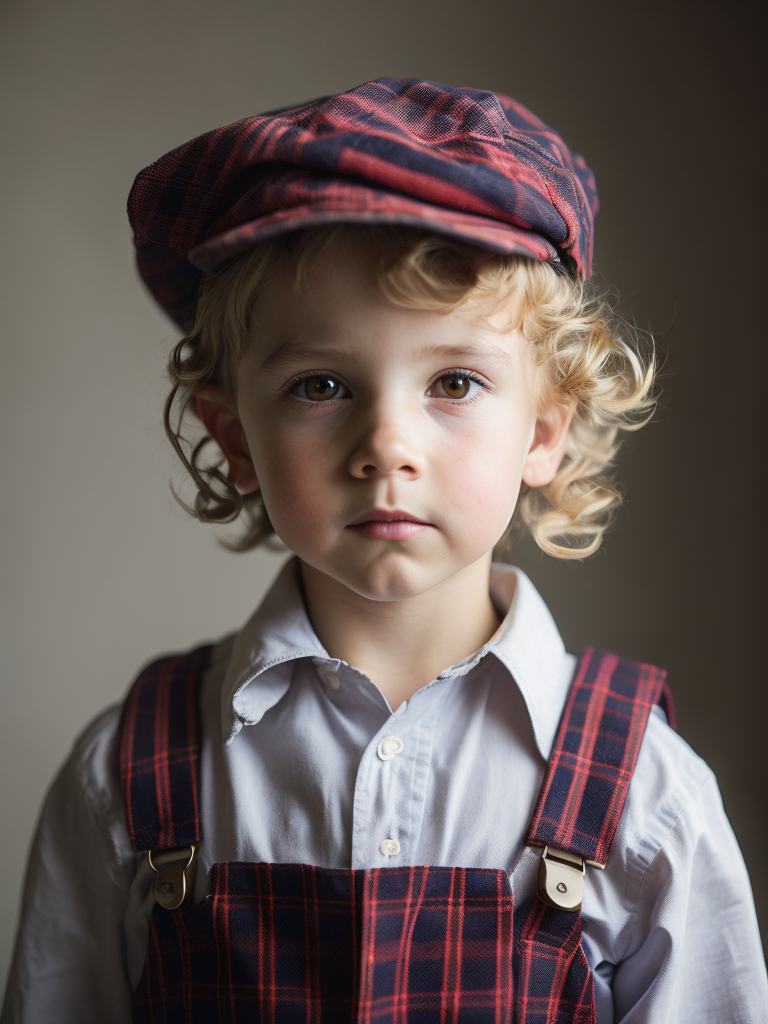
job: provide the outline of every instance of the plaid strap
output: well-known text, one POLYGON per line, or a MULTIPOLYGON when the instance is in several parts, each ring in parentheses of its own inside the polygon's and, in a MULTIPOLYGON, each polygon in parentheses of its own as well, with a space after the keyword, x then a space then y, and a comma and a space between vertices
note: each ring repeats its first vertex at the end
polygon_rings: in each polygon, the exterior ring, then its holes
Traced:
POLYGON ((594 997, 594 980, 582 947, 582 922, 580 914, 547 906, 539 899, 535 898, 514 909, 515 944, 514 949, 515 1008, 513 1019, 516 1024, 597 1024, 594 997))
POLYGON ((605 866, 626 798, 650 712, 654 705, 659 704, 665 709, 670 725, 676 727, 672 699, 666 684, 666 672, 654 666, 588 647, 581 660, 567 700, 527 838, 530 845, 545 845, 579 854, 599 866, 605 866))
POLYGON ((123 711, 120 763, 121 779, 129 832, 134 850, 168 850, 198 842, 200 838, 199 783, 200 730, 199 723, 199 688, 211 648, 209 644, 186 654, 163 658, 142 671, 129 692, 123 711))

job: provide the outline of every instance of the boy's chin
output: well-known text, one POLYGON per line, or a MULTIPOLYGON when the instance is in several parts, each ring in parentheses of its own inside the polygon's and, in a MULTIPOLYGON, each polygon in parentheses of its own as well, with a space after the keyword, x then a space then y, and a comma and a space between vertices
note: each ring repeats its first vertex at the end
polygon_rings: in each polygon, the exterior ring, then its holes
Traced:
POLYGON ((326 564, 321 560, 308 561, 299 554, 303 575, 310 575, 314 591, 325 591, 328 596, 342 597, 345 590, 366 600, 381 603, 392 603, 412 600, 450 580, 472 568, 490 571, 490 551, 479 559, 455 560, 420 559, 415 554, 401 550, 384 550, 368 560, 360 559, 331 560, 326 564))

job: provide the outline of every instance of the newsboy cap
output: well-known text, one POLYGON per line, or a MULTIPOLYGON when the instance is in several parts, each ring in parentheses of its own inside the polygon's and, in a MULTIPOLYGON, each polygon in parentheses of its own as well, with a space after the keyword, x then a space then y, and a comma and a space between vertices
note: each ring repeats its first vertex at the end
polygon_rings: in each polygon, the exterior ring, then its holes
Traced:
POLYGON ((314 225, 343 221, 411 225, 441 233, 491 251, 560 262, 571 274, 584 277, 591 273, 593 225, 598 202, 594 178, 583 158, 569 149, 559 135, 518 102, 503 94, 418 80, 380 78, 340 94, 247 118, 203 134, 166 154, 138 174, 129 195, 128 210, 135 241, 139 271, 157 302, 183 330, 190 327, 201 279, 223 263, 270 236, 314 225))

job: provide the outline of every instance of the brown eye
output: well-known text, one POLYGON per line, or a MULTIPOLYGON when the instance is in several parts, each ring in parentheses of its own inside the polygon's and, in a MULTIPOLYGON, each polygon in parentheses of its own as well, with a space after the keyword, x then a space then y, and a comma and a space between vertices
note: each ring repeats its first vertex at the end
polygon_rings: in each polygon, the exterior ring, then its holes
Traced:
POLYGON ((293 390, 297 397, 307 399, 313 402, 322 402, 337 398, 342 387, 335 379, 328 376, 317 376, 303 379, 296 384, 293 390))
POLYGON ((464 375, 457 374, 453 374, 440 378, 440 381, 446 394, 450 398, 460 399, 467 396, 471 382, 470 378, 464 375))
POLYGON ((442 374, 430 387, 427 393, 432 396, 453 400, 454 404, 461 405, 468 405, 489 388, 480 377, 469 371, 455 370, 442 374))

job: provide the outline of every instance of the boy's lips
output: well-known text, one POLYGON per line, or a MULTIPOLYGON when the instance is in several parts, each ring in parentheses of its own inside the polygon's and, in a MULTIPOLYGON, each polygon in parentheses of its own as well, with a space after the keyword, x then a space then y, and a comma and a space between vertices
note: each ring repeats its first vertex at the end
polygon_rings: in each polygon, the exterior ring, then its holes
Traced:
POLYGON ((372 509, 359 517, 347 527, 366 539, 405 541, 420 534, 429 529, 432 525, 409 513, 401 510, 372 509))
POLYGON ((404 511, 396 509, 390 510, 374 508, 361 515, 348 525, 351 526, 357 526, 369 522, 390 522, 405 521, 418 524, 427 525, 432 525, 416 516, 404 511))

